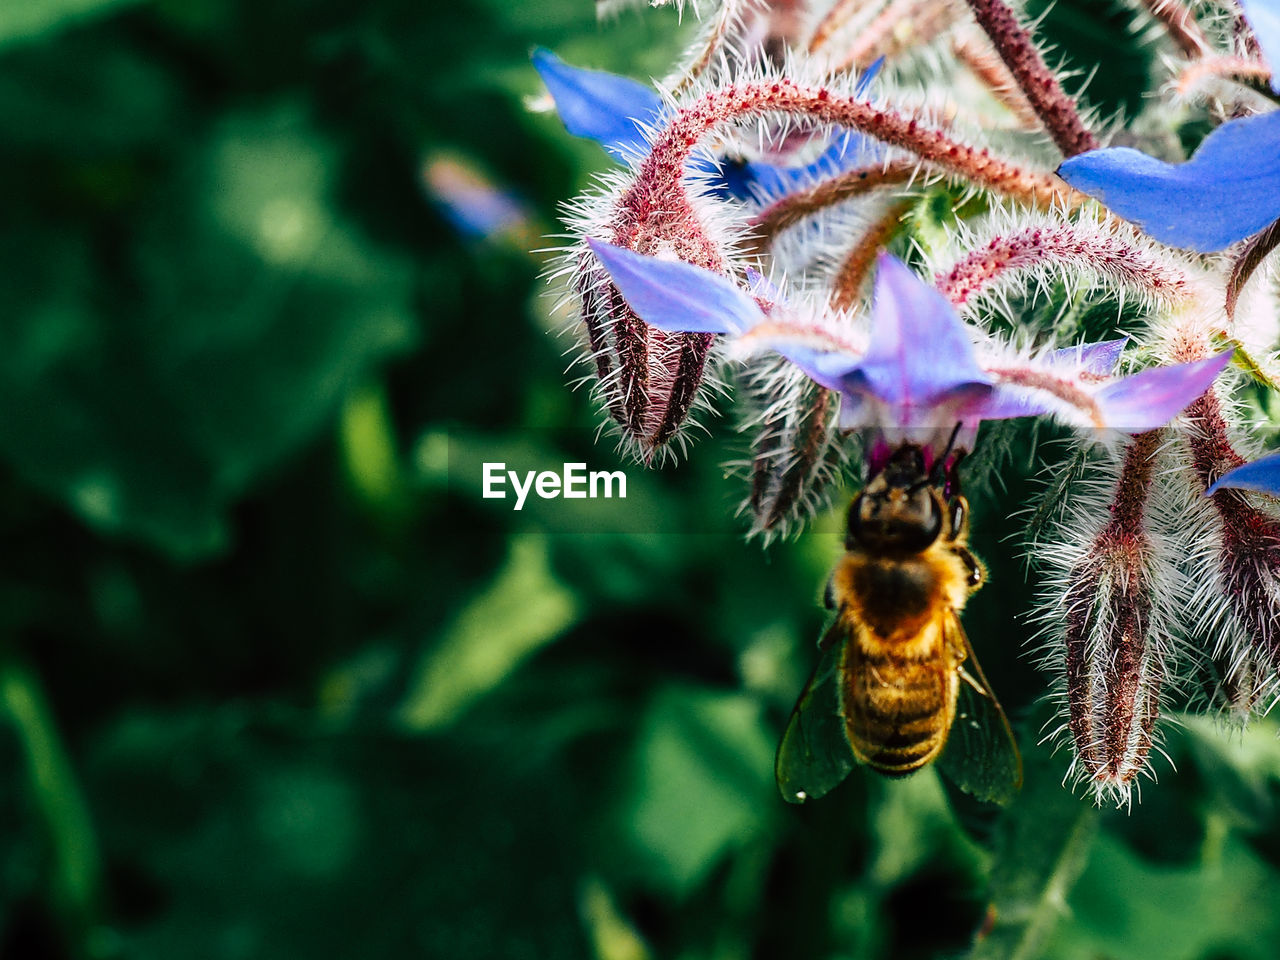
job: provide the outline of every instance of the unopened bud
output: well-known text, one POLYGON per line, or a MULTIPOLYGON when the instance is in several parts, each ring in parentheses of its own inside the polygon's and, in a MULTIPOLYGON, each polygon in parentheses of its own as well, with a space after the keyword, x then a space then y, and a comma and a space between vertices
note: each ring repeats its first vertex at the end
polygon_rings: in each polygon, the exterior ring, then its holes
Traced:
POLYGON ((752 533, 761 535, 766 539, 785 534, 826 503, 826 488, 844 460, 837 427, 838 395, 810 381, 784 361, 775 360, 748 376, 745 392, 762 398, 781 397, 766 405, 757 418, 759 424, 750 461, 750 493, 746 505, 753 517, 752 533), (784 390, 776 390, 781 378, 788 378, 784 390))
MULTIPOLYGON (((1073 767, 1078 779, 1088 784, 1099 799, 1105 796, 1125 805, 1139 774, 1148 770, 1166 671, 1169 604, 1156 600, 1177 576, 1171 560, 1160 552, 1147 525, 1147 508, 1160 441, 1160 430, 1137 435, 1126 448, 1106 520, 1092 534, 1044 552, 1060 569, 1056 585, 1059 599, 1044 614, 1058 640, 1048 658, 1060 672, 1061 693, 1067 710, 1066 726, 1075 756, 1073 767)), ((1069 538, 1088 512, 1086 505, 1077 502, 1059 525, 1058 534, 1069 538)))

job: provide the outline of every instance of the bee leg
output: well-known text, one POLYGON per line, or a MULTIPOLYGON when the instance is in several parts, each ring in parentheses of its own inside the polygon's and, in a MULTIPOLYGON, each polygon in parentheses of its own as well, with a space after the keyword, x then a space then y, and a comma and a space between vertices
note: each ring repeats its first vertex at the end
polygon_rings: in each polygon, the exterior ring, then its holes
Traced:
POLYGON ((828 579, 825 586, 823 594, 823 605, 828 610, 834 610, 836 605, 834 591, 834 572, 828 579))
POLYGON ((967 584, 970 592, 974 592, 981 587, 985 579, 985 567, 966 547, 958 546, 953 548, 955 553, 960 559, 968 571, 967 584))
POLYGON ((982 696, 990 698, 991 694, 986 688, 963 667, 958 667, 958 674, 960 678, 982 696))

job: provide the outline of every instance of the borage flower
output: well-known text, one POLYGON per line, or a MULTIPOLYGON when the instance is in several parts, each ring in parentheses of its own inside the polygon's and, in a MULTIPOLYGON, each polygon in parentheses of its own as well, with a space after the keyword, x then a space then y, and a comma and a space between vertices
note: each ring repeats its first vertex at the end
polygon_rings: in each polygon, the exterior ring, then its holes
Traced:
POLYGON ((950 303, 897 259, 883 253, 878 260, 869 330, 863 331, 848 318, 825 307, 815 310, 785 302, 757 275, 751 293, 713 272, 684 263, 643 256, 607 243, 587 241, 634 312, 646 322, 665 331, 725 334, 731 351, 740 357, 770 350, 783 355, 815 382, 839 394, 841 428, 871 427, 884 431, 902 431, 926 440, 947 435, 957 422, 962 425, 960 447, 970 449, 979 421, 1048 414, 1082 427, 1134 433, 1161 427, 1207 389, 1231 357, 1230 351, 1197 361, 1149 369, 1123 378, 1111 375, 1125 341, 1110 341, 1028 356, 989 337, 977 345, 950 303))
POLYGON ((757 276, 746 292, 722 276, 681 263, 645 257, 608 244, 587 241, 636 315, 660 329, 723 334, 732 352, 750 354, 767 349, 783 355, 815 382, 839 395, 841 427, 869 427, 868 476, 875 476, 903 440, 920 444, 928 464, 939 456, 958 422, 957 449, 969 450, 981 420, 1050 414, 1081 428, 1139 434, 1126 450, 1113 502, 1100 529, 1080 525, 1077 551, 1060 551, 1051 590, 1057 598, 1045 612, 1054 640, 1047 658, 1059 672, 1059 690, 1076 759, 1072 769, 1096 794, 1125 802, 1155 743, 1172 608, 1157 587, 1168 580, 1169 552, 1148 533, 1147 504, 1157 465, 1158 429, 1208 390, 1232 352, 1119 377, 1113 375, 1126 341, 1115 340, 1029 355, 988 337, 976 341, 949 301, 894 257, 881 254, 875 279, 869 329, 862 330, 844 314, 787 303, 757 276))

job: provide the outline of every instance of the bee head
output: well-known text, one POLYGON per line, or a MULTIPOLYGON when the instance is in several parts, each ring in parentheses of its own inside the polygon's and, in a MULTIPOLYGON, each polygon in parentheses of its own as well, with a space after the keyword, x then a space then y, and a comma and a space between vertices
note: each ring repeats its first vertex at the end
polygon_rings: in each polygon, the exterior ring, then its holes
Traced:
POLYGON ((916 553, 925 550, 937 540, 943 530, 946 511, 940 495, 925 468, 924 455, 918 446, 904 445, 895 452, 882 471, 872 478, 865 489, 852 502, 848 517, 846 547, 858 547, 882 553, 916 553))

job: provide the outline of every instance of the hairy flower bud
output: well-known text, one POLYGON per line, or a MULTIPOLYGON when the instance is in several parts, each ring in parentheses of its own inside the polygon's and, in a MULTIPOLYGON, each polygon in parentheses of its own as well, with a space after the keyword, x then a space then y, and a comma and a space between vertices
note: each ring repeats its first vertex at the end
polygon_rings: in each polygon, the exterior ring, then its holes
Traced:
POLYGON ((1049 605, 1041 611, 1054 641, 1045 659, 1058 673, 1059 694, 1068 712, 1064 727, 1074 751, 1073 773, 1093 790, 1099 800, 1107 796, 1122 805, 1128 802, 1138 774, 1148 771, 1166 672, 1169 605, 1164 595, 1177 575, 1148 522, 1148 505, 1160 443, 1160 430, 1136 436, 1126 448, 1105 520, 1082 538, 1085 517, 1098 515, 1101 503, 1087 492, 1067 507, 1055 535, 1066 541, 1042 546, 1042 556, 1054 570, 1049 605))
POLYGON ((1200 517, 1205 562, 1192 597, 1214 646, 1209 652, 1217 667, 1218 681, 1214 695, 1217 705, 1243 721, 1252 712, 1266 713, 1280 684, 1280 520, 1254 504, 1255 494, 1224 486, 1203 497, 1221 475, 1246 461, 1233 447, 1223 404, 1211 390, 1187 409, 1191 425, 1186 438, 1194 501, 1200 517))
POLYGON ((768 358, 746 372, 743 391, 749 404, 759 412, 751 418, 756 427, 748 469, 751 490, 744 506, 752 515, 752 532, 767 540, 786 535, 827 503, 828 486, 847 458, 837 425, 839 402, 838 395, 806 378, 794 366, 779 358, 768 358))

